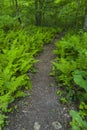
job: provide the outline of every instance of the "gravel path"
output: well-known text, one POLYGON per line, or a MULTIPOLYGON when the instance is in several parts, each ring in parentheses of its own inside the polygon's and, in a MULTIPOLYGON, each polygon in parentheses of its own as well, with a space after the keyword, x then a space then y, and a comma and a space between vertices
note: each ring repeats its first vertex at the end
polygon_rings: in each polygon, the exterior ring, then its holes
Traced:
MULTIPOLYGON (((68 126, 70 118, 68 113, 68 109, 67 106, 62 105, 59 100, 57 95, 56 94, 57 85, 56 84, 52 77, 49 76, 49 74, 51 70, 52 65, 51 62, 52 61, 54 57, 53 52, 54 46, 53 44, 49 44, 44 47, 44 50, 38 58, 41 61, 38 63, 36 63, 37 73, 31 75, 31 79, 33 87, 31 94, 31 96, 25 98, 18 101, 14 104, 18 106, 18 112, 14 111, 9 117, 10 122, 9 126, 6 127, 2 130, 70 130, 69 125, 68 126)), ((54 44, 54 41, 53 42, 54 44)))

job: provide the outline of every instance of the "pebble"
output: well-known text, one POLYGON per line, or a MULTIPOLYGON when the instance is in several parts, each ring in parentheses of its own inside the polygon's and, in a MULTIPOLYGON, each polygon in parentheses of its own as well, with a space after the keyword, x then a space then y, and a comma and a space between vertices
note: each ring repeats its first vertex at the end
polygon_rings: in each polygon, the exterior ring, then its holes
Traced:
POLYGON ((21 129, 24 130, 25 130, 25 128, 21 129))
POLYGON ((62 128, 62 125, 59 123, 61 122, 55 121, 51 123, 53 124, 51 125, 55 128, 54 129, 58 130, 62 128))
POLYGON ((39 123, 40 122, 35 122, 34 125, 34 130, 40 130, 40 126, 41 127, 39 123))

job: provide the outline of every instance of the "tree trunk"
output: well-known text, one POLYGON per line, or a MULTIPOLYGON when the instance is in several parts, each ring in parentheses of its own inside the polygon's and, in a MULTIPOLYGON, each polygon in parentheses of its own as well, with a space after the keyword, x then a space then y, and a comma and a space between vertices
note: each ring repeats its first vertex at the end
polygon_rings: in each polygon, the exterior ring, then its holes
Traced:
POLYGON ((86 32, 87 30, 87 6, 85 10, 85 15, 83 28, 86 32))
POLYGON ((16 10, 16 16, 18 17, 18 21, 21 25, 22 23, 21 18, 19 16, 19 11, 18 2, 19 1, 15 0, 16 10))
POLYGON ((35 0, 35 22, 36 26, 41 26, 42 22, 42 12, 43 2, 40 2, 40 0, 35 0))

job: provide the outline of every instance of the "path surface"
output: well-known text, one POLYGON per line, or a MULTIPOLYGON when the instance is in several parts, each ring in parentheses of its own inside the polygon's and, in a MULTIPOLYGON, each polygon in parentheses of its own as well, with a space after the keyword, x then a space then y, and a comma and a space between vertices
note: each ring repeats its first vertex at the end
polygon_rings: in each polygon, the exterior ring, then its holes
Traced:
POLYGON ((70 116, 69 118, 67 107, 66 107, 60 103, 60 102, 57 95, 56 94, 56 84, 52 77, 49 76, 49 74, 51 70, 51 61, 52 61, 54 57, 53 52, 54 46, 53 44, 49 44, 44 47, 44 50, 38 58, 41 61, 38 63, 36 63, 36 67, 38 70, 36 74, 32 74, 31 76, 32 86, 33 84, 33 89, 30 96, 16 102, 16 104, 18 107, 18 112, 14 112, 14 113, 10 115, 10 124, 9 126, 4 128, 4 130, 70 130, 68 123, 70 116), (49 86, 52 84, 53 84, 51 87, 49 86))

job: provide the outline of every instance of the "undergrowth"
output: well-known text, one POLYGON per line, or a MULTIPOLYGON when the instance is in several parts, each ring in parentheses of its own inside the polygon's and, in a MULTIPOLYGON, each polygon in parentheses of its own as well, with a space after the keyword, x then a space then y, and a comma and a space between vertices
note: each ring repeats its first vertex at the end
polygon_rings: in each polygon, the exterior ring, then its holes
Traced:
POLYGON ((46 28, 42 28, 33 26, 28 27, 24 29, 17 29, 13 28, 13 30, 11 30, 8 28, 7 32, 5 27, 9 25, 5 25, 5 26, 1 28, 0 33, 0 130, 1 130, 4 125, 5 121, 6 117, 7 119, 6 113, 10 112, 10 108, 9 104, 10 104, 17 98, 21 97, 26 96, 25 90, 27 89, 31 89, 32 87, 29 76, 27 73, 31 72, 33 67, 34 63, 38 62, 38 61, 35 57, 39 51, 40 52, 43 48, 43 45, 50 42, 53 37, 54 37, 56 33, 55 29, 51 28, 50 29, 46 28))
POLYGON ((60 95, 62 95, 61 100, 63 103, 70 102, 75 101, 73 102, 78 102, 78 107, 77 105, 78 111, 79 112, 77 112, 73 110, 70 111, 70 115, 72 116, 72 123, 71 121, 72 130, 86 130, 87 128, 87 121, 86 123, 87 115, 87 33, 85 32, 79 31, 76 35, 74 32, 74 34, 69 32, 66 36, 56 43, 56 48, 54 51, 54 52, 56 55, 56 57, 53 63, 53 70, 51 74, 55 76, 56 80, 58 83, 58 87, 60 87, 60 91, 57 92, 57 94, 63 93, 60 95))

